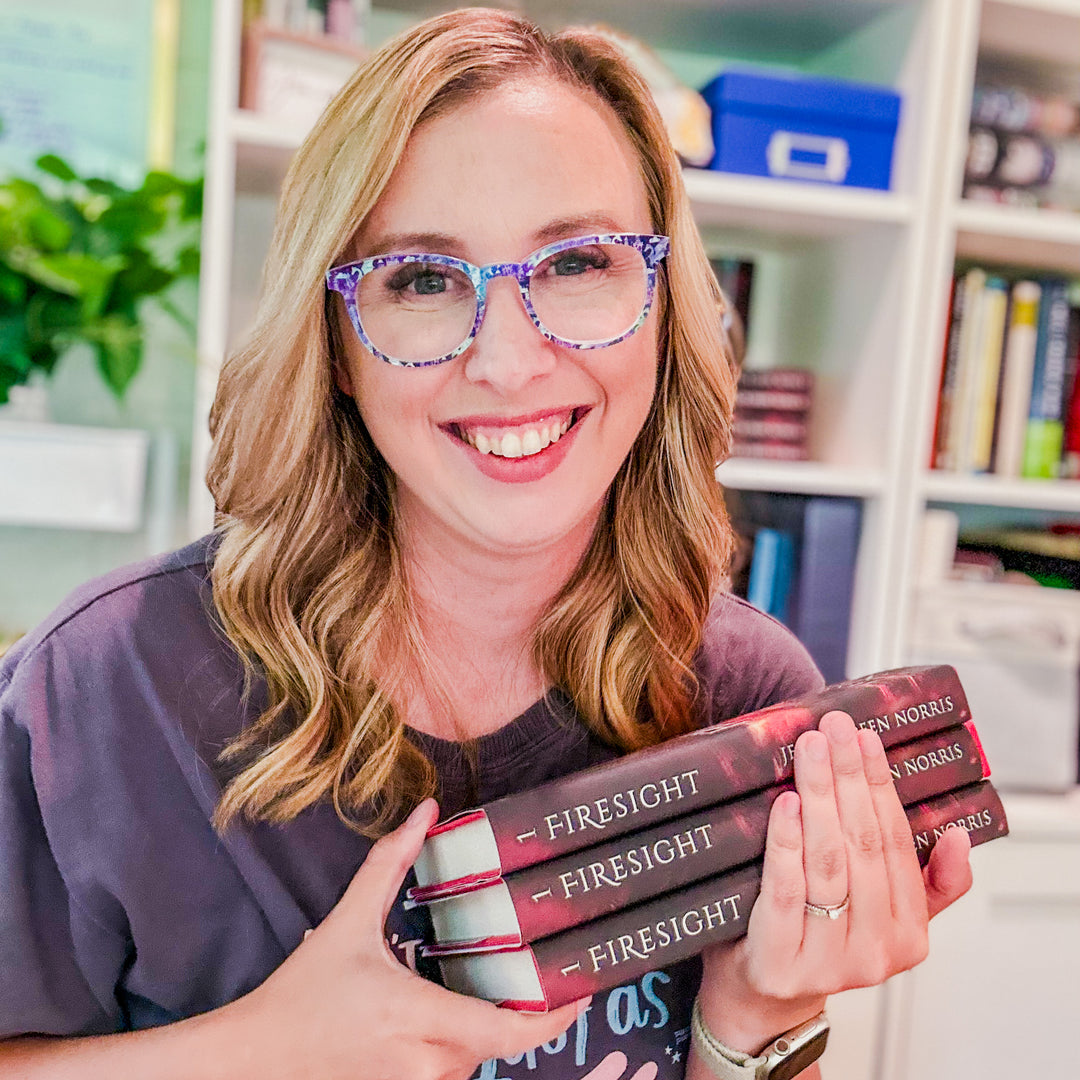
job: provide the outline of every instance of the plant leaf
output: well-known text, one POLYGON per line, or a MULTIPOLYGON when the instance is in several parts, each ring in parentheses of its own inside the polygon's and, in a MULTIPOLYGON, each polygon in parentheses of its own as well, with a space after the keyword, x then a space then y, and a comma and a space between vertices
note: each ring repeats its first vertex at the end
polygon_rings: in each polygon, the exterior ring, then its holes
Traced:
POLYGON ((48 252, 62 252, 71 244, 74 231, 72 225, 63 216, 47 205, 42 205, 31 212, 26 219, 30 240, 38 246, 48 252))
POLYGON ((116 274, 123 264, 119 259, 100 260, 80 253, 57 253, 42 256, 29 262, 24 269, 31 278, 56 291, 81 298, 84 318, 93 318, 102 311, 109 288, 116 274))
POLYGON ((87 328, 86 336, 93 341, 97 356, 98 368, 106 382, 117 398, 121 398, 140 365, 142 353, 142 334, 139 324, 116 314, 103 317, 87 328))
POLYGON ((40 170, 65 182, 71 182, 78 179, 77 175, 68 163, 55 154, 46 154, 38 157, 35 163, 40 170))

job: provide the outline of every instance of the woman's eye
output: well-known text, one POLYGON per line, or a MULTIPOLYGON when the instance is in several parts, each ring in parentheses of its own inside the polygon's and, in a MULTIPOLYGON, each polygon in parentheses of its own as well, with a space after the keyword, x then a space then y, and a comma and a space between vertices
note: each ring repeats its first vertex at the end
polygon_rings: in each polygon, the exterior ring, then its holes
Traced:
POLYGON ((572 276, 585 274, 591 270, 603 269, 609 264, 602 252, 587 250, 571 250, 552 257, 542 269, 559 276, 572 276))
POLYGON ((393 275, 388 283, 392 291, 399 293, 411 293, 415 295, 426 296, 442 294, 447 290, 446 272, 442 269, 430 267, 420 264, 405 264, 393 275))

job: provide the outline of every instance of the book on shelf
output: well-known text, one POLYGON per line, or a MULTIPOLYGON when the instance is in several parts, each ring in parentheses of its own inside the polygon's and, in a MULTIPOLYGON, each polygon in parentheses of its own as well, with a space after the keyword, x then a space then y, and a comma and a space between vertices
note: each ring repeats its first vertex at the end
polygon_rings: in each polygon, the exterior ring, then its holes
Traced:
POLYGON ((1069 320, 1068 283, 1061 279, 1046 279, 1043 283, 1042 300, 1039 311, 1036 349, 1028 421, 1026 427, 1021 475, 1026 478, 1053 478, 1058 475, 1063 446, 1064 424, 1064 382, 1066 368, 1069 320))
MULTIPOLYGON (((437 956, 443 980, 450 989, 523 1011, 547 1011, 583 997, 634 980, 651 971, 691 957, 710 946, 744 935, 760 888, 761 866, 754 862, 525 945, 492 950, 446 952, 432 947, 424 953, 437 956)), ((961 827, 968 831, 973 847, 1008 834, 1005 812, 991 782, 984 780, 905 808, 919 860, 924 866, 936 841, 948 828, 961 827)))
POLYGON ((724 296, 738 314, 748 337, 749 335, 751 301, 755 263, 751 260, 733 257, 716 257, 709 260, 724 296))
POLYGON ((945 467, 952 471, 966 471, 973 432, 978 382, 980 322, 982 317, 982 302, 988 278, 987 272, 979 267, 973 267, 964 274, 958 328, 955 381, 949 423, 945 431, 945 467))
POLYGON ((946 325, 947 329, 942 359, 942 369, 939 387, 934 438, 931 456, 931 464, 934 469, 948 470, 952 467, 948 452, 948 436, 955 397, 961 328, 965 295, 965 284, 962 277, 955 276, 950 290, 946 325))
POLYGON ((1002 387, 993 472, 1000 476, 1013 478, 1020 477, 1027 420, 1029 412, 1037 337, 1038 314, 1042 289, 1037 281, 1021 280, 1012 286, 1009 321, 1006 337, 1003 365, 1002 387))
MULTIPOLYGON (((779 785, 688 815, 517 872, 470 891, 432 901, 428 906, 437 947, 498 948, 525 944, 606 915, 763 857, 768 819, 774 798, 794 785, 779 785)), ((900 799, 906 806, 989 777, 989 768, 971 721, 887 750, 890 771, 900 799)))
POLYGON ((877 730, 887 748, 970 720, 970 710, 955 670, 947 664, 902 668, 854 679, 687 734, 526 791, 509 795, 436 824, 429 832, 414 866, 417 885, 408 891, 410 900, 421 901, 468 890, 510 873, 703 808, 789 780, 793 774, 793 745, 799 735, 815 727, 825 713, 838 709, 850 714, 858 726, 877 730))
POLYGON ((807 649, 828 681, 839 681, 846 673, 847 658, 861 525, 862 506, 858 499, 813 497, 806 500, 797 588, 797 603, 791 628, 807 649))
POLYGON ((989 472, 992 462, 993 444, 998 401, 1002 357, 1005 344, 1009 295, 1007 283, 1001 277, 987 276, 979 308, 979 323, 975 340, 975 382, 972 394, 970 436, 963 455, 963 471, 975 473, 989 472))
POLYGON ((791 535, 781 530, 769 528, 761 528, 755 533, 747 587, 747 600, 760 610, 783 622, 787 619, 788 605, 795 569, 795 545, 791 535))
POLYGON ((1060 474, 1063 478, 1080 479, 1080 376, 1080 307, 1080 282, 1074 282, 1070 292, 1070 310, 1067 351, 1066 400, 1064 422, 1063 447, 1060 474))
POLYGON ((744 588, 740 578, 732 586, 754 604, 783 621, 807 648, 828 682, 840 682, 845 676, 858 551, 861 532, 862 505, 859 499, 827 496, 807 496, 783 493, 740 491, 728 493, 729 508, 738 535, 749 538, 752 545, 750 576, 744 588), (765 578, 757 592, 751 590, 759 554, 758 538, 766 529, 781 532, 792 539, 793 572, 785 575, 783 560, 762 557, 762 575, 766 569, 780 570, 774 583, 765 578))

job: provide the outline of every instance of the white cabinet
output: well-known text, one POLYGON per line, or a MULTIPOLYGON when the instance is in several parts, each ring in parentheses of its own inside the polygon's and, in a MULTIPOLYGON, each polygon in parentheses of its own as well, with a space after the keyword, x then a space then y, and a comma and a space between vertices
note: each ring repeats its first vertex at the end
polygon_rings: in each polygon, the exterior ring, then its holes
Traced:
POLYGON ((1075 1077, 1080 1071, 1073 1047, 1080 1005, 1080 796, 1006 798, 1011 836, 973 852, 976 888, 932 923, 931 952, 926 962, 891 985, 888 1041, 879 1080, 1010 1080, 1017 1076, 1075 1077))

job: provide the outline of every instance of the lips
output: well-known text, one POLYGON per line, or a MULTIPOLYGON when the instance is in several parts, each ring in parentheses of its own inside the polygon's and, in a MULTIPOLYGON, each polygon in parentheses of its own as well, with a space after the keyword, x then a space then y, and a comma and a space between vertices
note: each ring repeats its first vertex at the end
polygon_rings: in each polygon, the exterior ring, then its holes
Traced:
POLYGON ((444 429, 482 454, 505 459, 514 459, 534 456, 560 440, 588 410, 580 407, 535 413, 530 416, 499 420, 492 418, 466 418, 444 425, 444 429))

